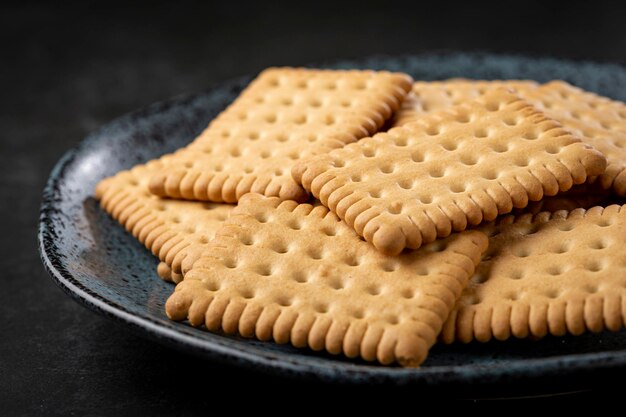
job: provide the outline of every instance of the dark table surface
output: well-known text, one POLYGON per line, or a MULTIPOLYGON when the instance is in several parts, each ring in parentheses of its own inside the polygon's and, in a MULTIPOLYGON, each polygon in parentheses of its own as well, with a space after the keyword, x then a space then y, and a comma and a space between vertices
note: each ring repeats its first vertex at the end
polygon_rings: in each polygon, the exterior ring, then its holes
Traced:
MULTIPOLYGON (((292 6, 245 6, 234 1, 220 4, 180 2, 90 3, 81 2, 55 6, 17 3, 0 11, 0 41, 3 58, 0 66, 1 106, 0 205, 3 232, 0 244, 2 279, 0 293, 0 409, 7 415, 121 415, 141 413, 187 415, 212 412, 225 391, 242 394, 241 406, 260 385, 277 393, 263 403, 270 410, 282 395, 309 397, 319 386, 313 382, 287 381, 209 362, 154 344, 85 309, 57 289, 44 270, 37 254, 36 233, 40 194, 50 170, 63 152, 97 127, 122 114, 161 99, 206 88, 225 79, 256 72, 270 65, 293 65, 378 54, 392 55, 440 50, 477 50, 626 63, 626 31, 621 10, 594 2, 593 6, 571 6, 568 10, 544 8, 529 1, 520 6, 483 7, 472 4, 453 11, 447 6, 426 5, 408 11, 405 5, 383 2, 372 9, 358 3, 347 4, 308 2, 300 12, 292 6)), ((585 392, 557 397, 567 399, 606 396, 606 385, 585 392)), ((415 400, 421 393, 396 389, 394 394, 415 400)), ((327 395, 343 397, 347 388, 333 387, 327 395)), ((479 397, 491 397, 501 392, 472 392, 479 397)))

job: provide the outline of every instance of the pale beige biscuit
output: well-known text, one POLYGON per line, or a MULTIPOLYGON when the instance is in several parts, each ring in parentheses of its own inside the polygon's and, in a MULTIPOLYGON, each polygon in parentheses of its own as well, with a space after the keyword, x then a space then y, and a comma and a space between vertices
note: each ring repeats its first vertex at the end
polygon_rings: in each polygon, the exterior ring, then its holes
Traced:
POLYGON ((507 216, 494 223, 483 226, 479 229, 491 236, 488 250, 471 281, 445 325, 440 337, 446 344, 455 340, 466 342, 473 340, 486 341, 493 339, 504 340, 512 336, 517 338, 542 337, 548 334, 559 336, 568 333, 578 335, 586 331, 598 332, 604 329, 615 331, 621 329, 626 321, 626 258, 623 253, 626 242, 626 206, 613 205, 608 207, 595 207, 587 211, 578 209, 571 212, 541 213, 537 215, 507 216))
POLYGON ((491 80, 448 79, 450 80, 429 82, 423 81, 414 82, 411 92, 406 98, 401 107, 394 117, 393 123, 394 127, 412 122, 426 114, 435 111, 443 110, 462 103, 473 100, 495 89, 504 88, 516 91, 522 88, 534 88, 538 85, 535 81, 523 80, 491 80))
POLYGON ((177 154, 163 170, 153 176, 149 185, 151 192, 160 196, 196 200, 234 203, 245 193, 254 192, 283 199, 307 200, 307 193, 290 177, 290 169, 297 159, 339 147, 376 132, 400 105, 412 84, 410 76, 398 73, 352 70, 348 71, 283 68, 272 68, 261 73, 224 112, 219 115, 198 138, 177 154))
POLYGON ((192 259, 197 255, 213 236, 215 231, 228 216, 234 206, 226 204, 219 204, 162 199, 149 193, 147 185, 151 176, 163 168, 164 161, 152 161, 145 165, 139 165, 127 171, 123 171, 100 182, 95 192, 103 209, 118 221, 155 255, 175 271, 169 278, 174 281, 182 279, 183 262, 192 263, 192 259))
POLYGON ((489 92, 476 100, 422 117, 417 121, 365 139, 329 153, 304 160, 293 167, 292 174, 296 180, 383 253, 397 254, 406 247, 413 249, 471 225, 493 220, 496 216, 527 205, 529 200, 537 201, 546 196, 551 196, 584 182, 588 176, 603 174, 606 162, 604 157, 523 100, 502 89, 489 92))
POLYGON ((588 92, 562 81, 554 81, 543 85, 536 89, 520 89, 520 96, 529 101, 548 116, 557 120, 566 128, 606 156, 607 160, 607 167, 605 173, 598 178, 598 184, 605 189, 612 190, 619 196, 626 197, 626 104, 616 101, 588 92))
POLYGON ((417 366, 424 360, 442 325, 466 283, 487 244, 486 235, 475 231, 464 232, 396 257, 382 255, 324 207, 248 194, 208 245, 205 256, 198 259, 166 303, 166 313, 174 320, 188 320, 191 325, 232 334, 306 347, 387 364, 397 362, 406 366, 417 366))

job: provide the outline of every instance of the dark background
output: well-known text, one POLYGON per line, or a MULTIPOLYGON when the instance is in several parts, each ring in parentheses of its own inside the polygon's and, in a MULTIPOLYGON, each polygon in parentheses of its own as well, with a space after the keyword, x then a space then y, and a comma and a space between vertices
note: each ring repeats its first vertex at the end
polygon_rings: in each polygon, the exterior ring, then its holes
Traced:
MULTIPOLYGON (((483 6, 470 1, 464 6, 421 4, 409 9, 406 4, 386 1, 369 8, 365 3, 318 2, 249 5, 237 2, 156 2, 67 2, 60 5, 18 3, 0 8, 0 133, 0 216, 2 220, 0 310, 0 410, 5 415, 77 415, 178 414, 213 413, 217 404, 224 404, 224 392, 239 395, 242 400, 229 406, 251 405, 267 410, 281 410, 284 396, 303 398, 303 407, 324 406, 326 399, 346 398, 347 388, 335 387, 320 396, 316 383, 301 383, 229 368, 188 356, 147 341, 88 311, 57 289, 42 267, 36 248, 36 229, 41 191, 54 162, 70 147, 98 126, 133 109, 179 94, 197 91, 227 79, 258 71, 270 65, 298 65, 342 58, 355 58, 375 54, 394 55, 446 50, 499 52, 626 63, 626 13, 612 3, 590 2, 565 8, 544 6, 537 2, 483 6), (251 395, 262 387, 274 392, 261 401, 251 401, 251 395)), ((392 394, 414 404, 423 400, 423 392, 395 389, 392 394)), ((605 396, 606 385, 591 391, 558 397, 567 400, 605 396)), ((490 397, 503 394, 496 386, 492 392, 454 391, 454 397, 490 397)), ((362 389, 350 404, 370 403, 381 398, 377 395, 365 396, 362 389)), ((542 391, 559 392, 557 386, 542 391)))

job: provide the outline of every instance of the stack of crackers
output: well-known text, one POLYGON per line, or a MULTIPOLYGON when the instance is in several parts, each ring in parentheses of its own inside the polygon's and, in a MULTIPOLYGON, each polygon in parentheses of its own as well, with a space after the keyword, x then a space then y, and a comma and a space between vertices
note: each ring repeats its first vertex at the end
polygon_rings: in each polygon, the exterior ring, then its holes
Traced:
POLYGON ((158 275, 177 284, 165 307, 169 318, 209 330, 313 349, 381 363, 420 366, 435 341, 445 342, 540 337, 621 329, 626 320, 626 210, 612 202, 626 195, 626 105, 582 90, 559 80, 541 85, 531 81, 469 81, 415 82, 403 73, 275 68, 264 71, 187 147, 101 181, 95 192, 103 208, 159 258, 158 275))

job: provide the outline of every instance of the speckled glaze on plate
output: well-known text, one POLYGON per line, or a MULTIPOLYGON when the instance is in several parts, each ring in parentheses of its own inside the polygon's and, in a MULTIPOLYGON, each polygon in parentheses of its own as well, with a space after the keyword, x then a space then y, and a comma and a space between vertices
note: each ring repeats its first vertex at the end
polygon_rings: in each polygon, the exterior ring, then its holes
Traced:
MULTIPOLYGON (((68 151, 53 169, 43 195, 38 240, 42 259, 51 276, 64 291, 90 309, 128 325, 142 334, 182 350, 244 366, 285 375, 345 383, 388 383, 427 386, 531 383, 539 378, 545 381, 557 377, 561 380, 592 371, 596 373, 626 367, 626 332, 584 335, 580 337, 548 338, 539 342, 516 340, 465 345, 435 346, 425 364, 419 370, 384 367, 294 348, 211 333, 168 320, 164 312, 164 303, 174 287, 156 277, 156 259, 99 208, 93 196, 94 187, 100 179, 183 146, 193 139, 222 109, 234 99, 252 77, 246 77, 231 81, 197 94, 179 97, 152 105, 111 122, 89 136, 77 147, 68 151)), ((499 55, 473 54, 437 54, 420 56, 380 57, 326 64, 327 67, 384 69, 407 72, 416 79, 431 80, 459 77, 490 79, 527 78, 543 82, 553 79, 563 79, 589 90, 626 101, 626 69, 616 65, 499 55)))

